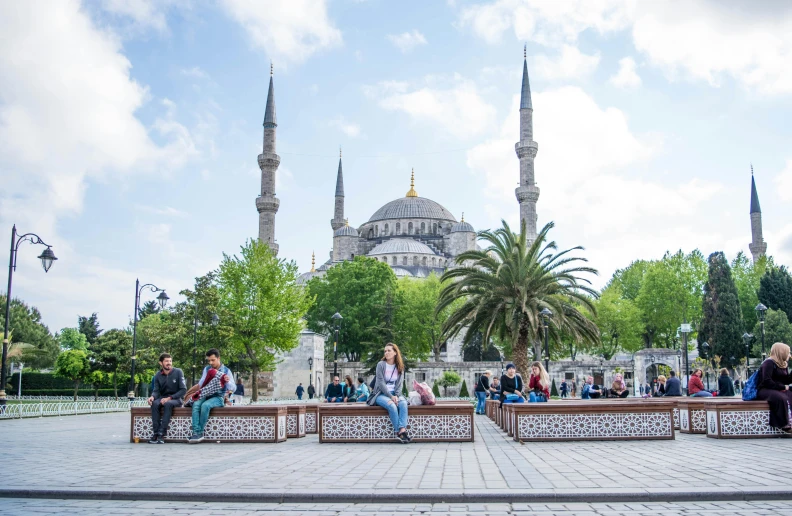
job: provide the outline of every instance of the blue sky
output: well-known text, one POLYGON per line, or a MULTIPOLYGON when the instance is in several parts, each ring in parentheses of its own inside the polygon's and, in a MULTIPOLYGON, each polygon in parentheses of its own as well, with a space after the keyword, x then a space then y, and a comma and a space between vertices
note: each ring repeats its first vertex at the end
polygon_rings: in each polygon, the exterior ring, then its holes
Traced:
POLYGON ((527 49, 534 108, 539 225, 554 220, 560 246, 583 245, 602 285, 615 270, 639 258, 659 258, 667 250, 725 251, 729 257, 748 249, 750 164, 755 168, 769 252, 781 263, 792 264, 792 148, 792 8, 785 2, 548 2, 501 0, 495 2, 267 1, 220 0, 214 2, 62 1, 0 3, 0 227, 6 236, 13 223, 52 244, 59 260, 46 276, 35 261, 38 249, 22 246, 13 294, 39 307, 52 330, 75 325, 77 316, 98 312, 104 329, 123 325, 131 318, 135 277, 167 289, 171 299, 257 232, 256 198, 260 180, 257 166, 270 61, 274 64, 280 162, 276 192, 281 201, 275 227, 281 255, 308 269, 312 250, 324 262, 332 245, 330 222, 339 145, 343 148, 347 216, 355 227, 365 222, 378 207, 405 194, 413 166, 418 194, 439 202, 480 229, 495 227, 502 218, 516 225, 518 102, 524 43, 527 49))

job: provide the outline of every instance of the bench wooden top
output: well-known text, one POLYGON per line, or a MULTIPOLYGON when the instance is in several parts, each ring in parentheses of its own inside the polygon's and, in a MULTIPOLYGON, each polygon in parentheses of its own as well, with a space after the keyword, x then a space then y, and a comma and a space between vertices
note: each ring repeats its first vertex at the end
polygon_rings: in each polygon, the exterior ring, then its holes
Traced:
MULTIPOLYGON (((387 414, 387 412, 383 407, 375 406, 369 406, 363 403, 352 404, 332 403, 327 403, 319 406, 318 411, 319 415, 359 415, 365 413, 371 413, 371 415, 378 415, 387 414)), ((410 405, 407 412, 412 415, 421 415, 425 414, 436 415, 458 414, 460 413, 473 415, 474 409, 473 405, 467 402, 459 402, 455 403, 444 403, 436 405, 410 405)))
POLYGON ((623 413, 628 412, 654 412, 671 411, 675 406, 674 401, 660 401, 648 403, 641 399, 626 399, 610 400, 606 399, 593 404, 587 400, 573 401, 561 403, 550 402, 544 403, 534 403, 506 404, 517 414, 525 412, 532 413, 560 413, 558 414, 605 412, 623 413))
MULTIPOLYGON (((242 405, 244 406, 218 407, 211 408, 211 416, 278 416, 287 414, 287 405, 242 405)), ((151 407, 133 407, 131 410, 131 416, 140 416, 151 415, 151 407)), ((180 407, 173 410, 173 416, 191 416, 192 412, 192 407, 180 407)))

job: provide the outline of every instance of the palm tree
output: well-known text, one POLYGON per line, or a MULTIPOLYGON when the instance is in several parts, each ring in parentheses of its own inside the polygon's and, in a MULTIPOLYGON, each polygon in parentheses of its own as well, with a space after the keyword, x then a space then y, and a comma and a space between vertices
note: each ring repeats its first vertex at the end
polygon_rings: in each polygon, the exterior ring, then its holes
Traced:
POLYGON ((465 330, 464 342, 468 343, 480 330, 484 342, 489 342, 490 336, 495 335, 503 342, 510 342, 512 347, 512 359, 520 372, 527 373, 529 343, 533 343, 534 356, 539 361, 542 356, 541 336, 542 332, 540 311, 547 307, 555 314, 549 324, 550 333, 554 341, 559 341, 562 334, 579 342, 599 343, 599 329, 580 309, 595 313, 593 302, 599 295, 580 274, 598 274, 595 269, 585 266, 577 266, 575 262, 587 262, 585 258, 569 256, 570 252, 584 249, 578 246, 558 253, 555 241, 547 241, 548 232, 555 226, 552 222, 545 225, 534 242, 529 244, 524 223, 519 234, 515 234, 506 222, 502 220, 502 227, 494 231, 487 230, 478 233, 478 238, 491 244, 486 249, 468 251, 458 256, 456 261, 461 267, 448 269, 441 279, 449 282, 442 290, 436 311, 440 311, 461 298, 463 303, 447 320, 443 328, 444 334, 450 339, 465 330))

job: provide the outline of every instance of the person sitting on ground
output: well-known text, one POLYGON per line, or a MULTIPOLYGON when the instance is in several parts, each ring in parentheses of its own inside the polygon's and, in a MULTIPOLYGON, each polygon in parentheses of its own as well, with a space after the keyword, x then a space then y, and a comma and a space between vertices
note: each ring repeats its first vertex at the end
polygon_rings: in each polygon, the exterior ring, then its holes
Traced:
POLYGON ((353 379, 350 375, 346 375, 344 380, 343 389, 343 403, 356 403, 356 398, 355 396, 356 390, 353 379))
POLYGON ((358 377, 358 386, 355 393, 355 398, 356 402, 367 402, 370 394, 369 388, 365 381, 363 377, 358 377))
POLYGON ((617 373, 615 376, 610 389, 605 389, 606 393, 606 397, 622 398, 626 398, 629 394, 624 381, 622 375, 617 373))
POLYGON ((500 382, 497 377, 492 379, 490 386, 489 392, 491 399, 496 401, 500 399, 501 394, 500 393, 500 382))
POLYGON ((412 440, 407 431, 408 421, 408 406, 407 401, 401 394, 403 388, 405 367, 403 359, 398 346, 392 343, 387 343, 384 348, 384 355, 381 361, 377 364, 374 387, 367 402, 369 406, 378 405, 386 409, 397 437, 404 444, 409 444, 412 440))
POLYGON ((500 381, 501 389, 500 405, 501 410, 504 403, 521 403, 525 402, 525 397, 522 391, 525 387, 524 383, 516 371, 516 367, 512 362, 506 366, 506 373, 501 377, 500 381))
POLYGON ((703 373, 704 375, 702 368, 696 368, 690 378, 688 386, 688 395, 695 397, 712 397, 712 393, 706 390, 702 381, 703 373))
POLYGON ((343 393, 344 395, 343 387, 340 383, 340 378, 334 375, 332 383, 327 386, 325 393, 325 401, 332 403, 338 403, 343 402, 343 393))
POLYGON ((167 432, 173 409, 182 405, 182 399, 187 390, 185 378, 181 369, 172 367, 172 356, 167 353, 163 353, 159 356, 160 370, 154 376, 152 380, 152 393, 148 400, 151 409, 153 434, 149 444, 164 444, 163 438, 167 432))
POLYGON ((309 383, 309 385, 307 390, 308 396, 309 394, 309 399, 313 399, 313 398, 316 393, 316 391, 312 383, 309 383))
POLYGON ((788 365, 790 354, 790 346, 777 341, 771 348, 768 358, 763 361, 758 371, 756 382, 757 390, 757 400, 767 400, 770 409, 769 422, 770 426, 781 430, 787 433, 792 433, 792 426, 789 417, 789 408, 792 403, 792 393, 789 387, 792 382, 792 376, 789 372, 788 365))
POLYGON ((560 385, 560 396, 561 398, 565 398, 567 397, 568 389, 568 384, 566 380, 567 379, 563 379, 560 385))
POLYGON ((528 385, 531 390, 529 394, 529 402, 547 402, 550 397, 550 380, 547 372, 541 362, 537 361, 532 363, 531 368, 531 372, 528 385))
POLYGON ((593 376, 588 376, 582 390, 581 395, 581 399, 597 399, 602 396, 602 392, 597 386, 593 384, 593 376))
POLYGON ((194 444, 203 441, 203 432, 208 421, 211 409, 217 407, 222 407, 225 403, 225 395, 232 393, 237 389, 232 373, 229 368, 221 363, 219 350, 213 348, 208 350, 205 354, 208 365, 204 368, 201 378, 197 384, 199 390, 193 395, 192 416, 192 428, 193 434, 189 437, 188 442, 194 444))
POLYGON ((302 397, 304 393, 304 389, 301 382, 296 389, 295 394, 297 395, 298 399, 298 400, 302 400, 302 397))
POLYGON ((492 374, 488 369, 479 377, 474 391, 477 401, 475 412, 477 414, 485 414, 485 405, 488 391, 490 390, 490 378, 492 374))
POLYGON ((720 375, 718 379, 718 397, 727 396, 735 397, 734 385, 731 379, 729 372, 727 368, 722 368, 720 371, 720 375))
POLYGON ((664 388, 664 397, 673 396, 682 396, 682 390, 681 383, 680 379, 676 376, 676 372, 672 369, 670 372, 670 377, 666 380, 664 388))

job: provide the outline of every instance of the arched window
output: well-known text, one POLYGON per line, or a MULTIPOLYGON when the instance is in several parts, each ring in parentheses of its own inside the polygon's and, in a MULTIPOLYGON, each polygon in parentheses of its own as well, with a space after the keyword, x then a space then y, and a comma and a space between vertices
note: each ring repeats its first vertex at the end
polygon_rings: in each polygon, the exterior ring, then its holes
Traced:
POLYGON ((408 234, 412 234, 413 232, 413 224, 414 223, 410 222, 408 224, 408 234))
POLYGON ((420 225, 420 234, 424 234, 425 232, 425 224, 423 221, 420 225))
POLYGON ((436 266, 436 259, 434 256, 432 259, 432 265, 433 267, 436 266))
POLYGON ((395 234, 397 234, 397 235, 401 233, 401 228, 400 223, 397 222, 396 225, 395 234))
POLYGON ((389 232, 389 225, 386 223, 384 226, 384 235, 387 236, 389 232))
POLYGON ((432 234, 437 234, 437 223, 433 223, 432 230, 432 234))
POLYGON ((369 233, 368 231, 369 238, 373 238, 374 232, 373 228, 369 228, 369 233))
POLYGON ((375 233, 374 231, 375 236, 379 236, 379 227, 377 224, 375 227, 375 233))
POLYGON ((351 254, 351 260, 354 260, 355 255, 353 254, 355 253, 351 254))
POLYGON ((407 256, 403 256, 402 259, 402 265, 407 265, 407 256))
POLYGON ((413 264, 414 266, 418 266, 419 263, 418 258, 419 257, 415 256, 413 258, 413 264))
POLYGON ((392 265, 397 265, 397 257, 393 256, 392 259, 392 265))
POLYGON ((422 260, 422 264, 423 266, 427 266, 427 257, 423 257, 422 260))

